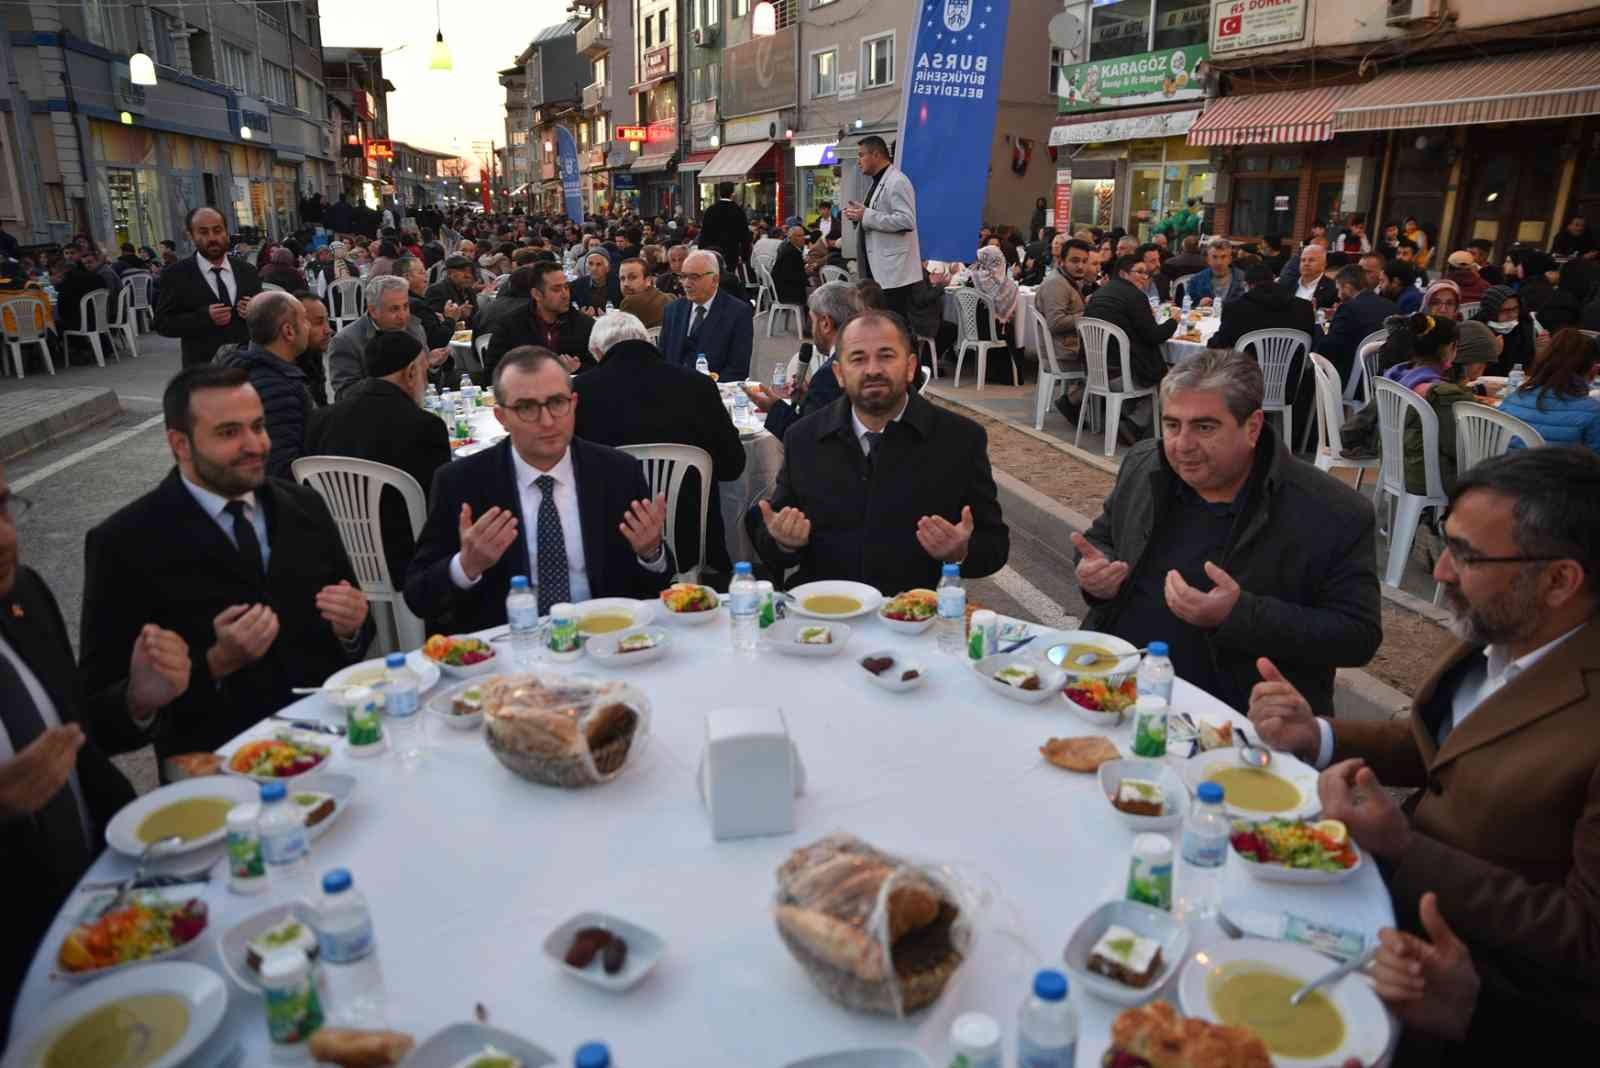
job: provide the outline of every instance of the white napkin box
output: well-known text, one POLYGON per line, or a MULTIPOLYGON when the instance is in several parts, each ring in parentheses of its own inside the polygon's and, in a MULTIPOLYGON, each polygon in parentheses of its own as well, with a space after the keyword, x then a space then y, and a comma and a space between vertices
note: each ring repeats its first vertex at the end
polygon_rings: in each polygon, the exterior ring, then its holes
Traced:
POLYGON ((699 774, 700 795, 710 815, 713 837, 718 840, 791 833, 795 827, 794 799, 804 792, 804 770, 781 711, 773 708, 720 708, 706 712, 706 743, 699 774))

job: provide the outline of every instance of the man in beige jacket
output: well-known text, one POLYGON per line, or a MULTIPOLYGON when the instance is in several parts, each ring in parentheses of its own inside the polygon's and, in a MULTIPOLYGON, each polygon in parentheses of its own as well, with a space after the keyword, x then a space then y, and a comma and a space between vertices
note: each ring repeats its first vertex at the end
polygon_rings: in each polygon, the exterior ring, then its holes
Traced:
MULTIPOLYGON (((1082 373, 1086 369, 1077 332, 1077 322, 1084 312, 1085 298, 1082 288, 1089 278, 1092 246, 1076 238, 1061 241, 1055 262, 1056 270, 1048 273, 1036 291, 1035 307, 1044 318, 1052 336, 1055 356, 1061 370, 1082 373)), ((1069 381, 1056 403, 1057 410, 1070 421, 1077 420, 1085 383, 1081 379, 1069 381)))

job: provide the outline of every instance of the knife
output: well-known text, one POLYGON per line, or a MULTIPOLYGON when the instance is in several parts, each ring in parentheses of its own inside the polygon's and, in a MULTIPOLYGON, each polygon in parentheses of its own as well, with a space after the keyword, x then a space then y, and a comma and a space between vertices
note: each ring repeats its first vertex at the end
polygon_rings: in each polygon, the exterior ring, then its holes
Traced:
POLYGON ((346 735, 346 728, 342 726, 329 724, 317 721, 299 719, 279 714, 274 714, 269 717, 276 721, 284 722, 295 728, 342 737, 346 735))

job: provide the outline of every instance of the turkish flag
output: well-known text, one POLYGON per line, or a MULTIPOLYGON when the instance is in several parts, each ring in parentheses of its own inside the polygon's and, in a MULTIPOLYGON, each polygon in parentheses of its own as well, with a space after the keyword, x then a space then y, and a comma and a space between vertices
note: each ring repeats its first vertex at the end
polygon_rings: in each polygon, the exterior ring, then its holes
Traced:
POLYGON ((1242 17, 1237 15, 1224 17, 1220 22, 1218 29, 1218 36, 1223 37, 1237 35, 1242 32, 1242 17))
POLYGON ((480 173, 480 193, 482 205, 485 213, 493 213, 493 208, 491 201, 491 182, 487 177, 480 173))

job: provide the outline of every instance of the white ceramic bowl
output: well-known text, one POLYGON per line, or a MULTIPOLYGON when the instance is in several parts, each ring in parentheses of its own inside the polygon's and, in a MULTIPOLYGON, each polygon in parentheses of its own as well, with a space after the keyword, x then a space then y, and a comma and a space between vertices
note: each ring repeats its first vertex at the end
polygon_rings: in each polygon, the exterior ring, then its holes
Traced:
POLYGON ((605 667, 621 669, 642 665, 662 658, 668 653, 671 642, 670 633, 659 626, 630 627, 630 628, 589 638, 585 642, 585 651, 593 661, 605 667), (647 649, 629 652, 618 652, 617 647, 624 638, 645 633, 654 640, 655 644, 647 649))
POLYGON ((659 936, 644 928, 608 914, 597 912, 585 912, 574 916, 549 934, 543 944, 544 952, 558 967, 574 977, 595 986, 615 992, 626 991, 645 977, 658 963, 665 951, 665 943, 659 936), (601 928, 626 940, 628 951, 622 968, 616 975, 607 975, 598 954, 587 968, 576 968, 566 963, 565 957, 577 932, 588 927, 601 928))
POLYGON ((1327 885, 1345 881, 1355 876, 1365 864, 1364 855, 1356 846, 1357 860, 1352 867, 1338 871, 1330 871, 1294 868, 1279 864, 1259 862, 1240 853, 1233 847, 1230 840, 1228 864, 1236 864, 1252 877, 1260 881, 1304 885, 1327 885))
POLYGON ((247 993, 260 996, 263 992, 258 975, 248 966, 248 947, 251 940, 288 919, 293 918, 306 925, 314 936, 315 911, 307 901, 296 899, 270 907, 247 917, 222 934, 217 946, 224 973, 238 986, 247 993))
POLYGON ((720 617, 720 600, 715 590, 708 586, 700 586, 700 588, 709 592, 713 598, 718 598, 719 602, 718 607, 701 611, 683 612, 674 611, 667 606, 663 600, 659 613, 664 617, 685 625, 701 625, 715 620, 720 617))
POLYGON ((860 672, 873 684, 890 692, 904 692, 921 686, 926 678, 926 666, 921 662, 890 650, 879 650, 855 659, 860 672), (880 673, 873 673, 865 668, 864 661, 876 657, 888 657, 894 661, 892 666, 880 673), (902 677, 908 671, 916 673, 910 680, 902 677))
MULTIPOLYGON (((138 837, 138 828, 149 815, 169 804, 189 799, 210 797, 225 798, 236 803, 247 803, 259 800, 259 789, 240 776, 212 775, 169 784, 139 797, 119 810, 107 826, 106 835, 107 845, 119 852, 137 858, 146 846, 138 837)), ((214 832, 185 842, 169 856, 192 852, 220 841, 225 837, 225 825, 214 832)))
POLYGON ((884 615, 892 598, 886 598, 877 611, 877 618, 885 626, 891 630, 901 634, 918 635, 924 633, 936 623, 938 618, 936 614, 928 619, 920 621, 911 621, 892 619, 884 615))
POLYGON ((1116 760, 1101 765, 1097 772, 1101 791, 1109 805, 1116 796, 1122 780, 1129 778, 1155 782, 1160 788, 1165 802, 1165 810, 1162 816, 1145 816, 1125 812, 1112 806, 1112 810, 1120 820, 1135 832, 1158 832, 1171 830, 1181 824, 1189 805, 1189 794, 1178 774, 1165 762, 1133 758, 1116 760))
POLYGON ((985 686, 1007 699, 1028 704, 1038 704, 1055 697, 1065 682, 1065 672, 1049 663, 1020 654, 993 654, 973 663, 973 669, 985 686), (1024 690, 1000 681, 994 677, 996 673, 1009 666, 1025 667, 1038 675, 1041 684, 1038 690, 1024 690))
POLYGON ((329 795, 333 798, 335 806, 334 812, 313 826, 308 828, 308 838, 313 842, 323 836, 344 813, 356 788, 357 780, 354 776, 333 772, 325 772, 320 770, 294 780, 291 786, 286 788, 287 798, 292 804, 296 794, 312 792, 329 795))
MULTIPOLYGON (((454 665, 423 655, 427 662, 436 666, 444 675, 457 679, 467 679, 507 670, 503 659, 493 643, 480 639, 488 648, 489 658, 470 665, 454 665)), ((462 640, 473 639, 476 635, 450 635, 451 640, 462 640)))
MULTIPOLYGON (((379 657, 347 667, 330 675, 322 684, 324 691, 320 697, 331 708, 338 708, 339 694, 331 691, 356 686, 380 688, 386 675, 385 658, 379 657)), ((424 693, 439 682, 441 675, 439 668, 434 662, 423 656, 420 649, 407 653, 407 665, 419 678, 419 692, 424 693)))
POLYGON ((1051 645, 1042 652, 1046 659, 1066 671, 1071 677, 1096 678, 1121 677, 1136 673, 1141 657, 1134 645, 1116 636, 1100 632, 1074 630, 1055 633, 1051 645), (1071 665, 1066 658, 1072 645, 1089 645, 1098 647, 1121 658, 1115 666, 1104 669, 1086 669, 1071 665))
MULTIPOLYGON (((181 905, 196 897, 207 905, 206 926, 188 942, 152 955, 86 971, 72 972, 60 967, 56 956, 67 935, 55 944, 55 951, 51 955, 51 976, 79 984, 89 982, 192 954, 204 940, 216 910, 206 900, 206 888, 190 884, 149 888, 131 892, 133 899, 154 904, 181 905)), ((103 892, 101 901, 108 905, 114 895, 114 891, 103 892)), ((90 907, 101 908, 93 902, 86 904, 81 900, 76 904, 87 912, 90 907)))
MULTIPOLYGON (((1266 770, 1290 783, 1300 794, 1300 804, 1290 810, 1271 812, 1241 807, 1225 794, 1224 807, 1230 817, 1251 820, 1276 818, 1291 819, 1315 819, 1320 812, 1320 800, 1317 788, 1318 771, 1289 754, 1274 751, 1271 766, 1266 770)), ((1221 748, 1200 753, 1182 764, 1182 776, 1192 795, 1199 785, 1220 770, 1246 767, 1241 762, 1236 748, 1221 748)))
POLYGON ((1178 971, 1188 950, 1190 936, 1184 922, 1167 911, 1136 902, 1122 900, 1109 902, 1098 907, 1080 924, 1067 943, 1063 956, 1074 990, 1083 989, 1104 1000, 1123 1006, 1137 1006, 1153 999, 1172 976, 1178 971), (1111 926, 1123 926, 1141 937, 1157 940, 1161 943, 1161 967, 1148 985, 1140 989, 1088 970, 1088 959, 1095 945, 1111 926))
POLYGON ((556 1058, 539 1046, 514 1034, 478 1022, 459 1022, 431 1035, 405 1058, 406 1068, 457 1068, 472 1057, 491 1047, 517 1058, 525 1068, 541 1068, 559 1063, 556 1058))
POLYGON ((480 687, 481 683, 469 681, 446 688, 430 695, 424 703, 424 709, 435 716, 450 728, 464 731, 478 728, 483 723, 483 713, 481 708, 476 713, 458 714, 452 711, 454 699, 464 691, 480 687))
POLYGON ((880 591, 873 587, 862 583, 840 580, 826 580, 807 583, 787 591, 792 600, 787 607, 792 613, 812 618, 832 621, 849 619, 870 614, 877 611, 884 599, 880 591), (857 601, 860 607, 852 611, 841 613, 824 613, 808 610, 804 602, 809 598, 818 596, 839 596, 852 598, 857 601))
POLYGON ((262 783, 279 782, 288 784, 309 775, 325 771, 334 751, 331 743, 339 741, 328 736, 285 728, 261 735, 256 735, 229 745, 227 754, 223 756, 222 774, 262 783), (248 743, 269 739, 289 740, 298 745, 323 751, 322 759, 315 765, 292 775, 282 776, 252 774, 232 769, 231 762, 234 755, 248 743))
POLYGON ((625 614, 631 618, 630 627, 642 627, 654 619, 656 602, 624 598, 597 598, 575 604, 575 617, 580 631, 586 638, 602 636, 589 634, 584 628, 585 620, 594 616, 614 614, 625 614))
MULTIPOLYGON (((1328 958, 1310 949, 1290 943, 1248 937, 1231 941, 1220 941, 1195 954, 1181 972, 1176 989, 1182 1015, 1222 1023, 1212 1004, 1208 981, 1213 973, 1246 969, 1269 969, 1306 982, 1328 972, 1332 966, 1328 958)), ((1322 1068, 1356 1058, 1363 1064, 1377 1064, 1387 1050, 1390 1037, 1390 1020, 1372 987, 1361 976, 1349 975, 1321 991, 1330 998, 1345 1023, 1345 1041, 1337 1051, 1310 1060, 1271 1054, 1276 1068, 1322 1068)))
POLYGON ((837 655, 848 645, 853 629, 847 624, 835 622, 819 623, 810 619, 786 619, 775 623, 768 628, 760 640, 760 648, 798 657, 829 657, 837 655), (802 643, 798 639, 800 629, 814 626, 826 626, 832 634, 832 642, 823 644, 802 643))

